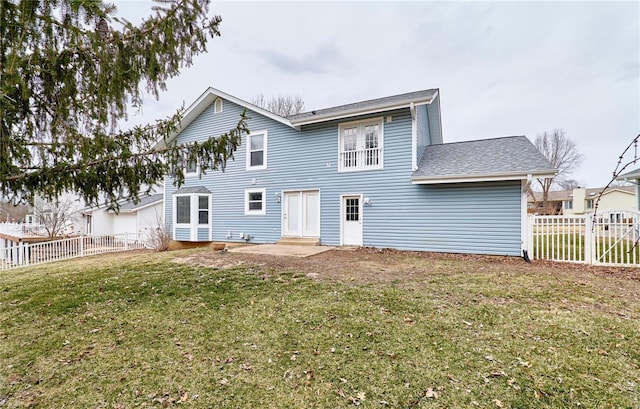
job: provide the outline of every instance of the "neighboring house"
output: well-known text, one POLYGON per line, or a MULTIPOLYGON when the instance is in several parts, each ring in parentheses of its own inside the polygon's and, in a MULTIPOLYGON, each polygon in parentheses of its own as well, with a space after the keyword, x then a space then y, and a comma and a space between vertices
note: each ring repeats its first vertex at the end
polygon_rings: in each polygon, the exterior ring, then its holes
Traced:
MULTIPOLYGON (((552 214, 575 215, 581 215, 587 213, 593 213, 599 196, 604 188, 577 188, 572 190, 562 191, 550 191, 548 197, 549 207, 560 210, 552 214)), ((620 186, 607 188, 604 192, 598 204, 597 212, 601 214, 614 211, 622 214, 636 210, 637 199, 635 186, 620 186)), ((535 205, 542 206, 542 192, 534 192, 535 199, 529 196, 530 212, 536 213, 538 209, 535 205)))
POLYGON ((292 239, 328 245, 367 246, 441 252, 519 255, 526 246, 527 187, 532 178, 552 176, 556 171, 525 136, 519 136, 443 144, 439 90, 431 89, 308 112, 284 118, 210 87, 185 112, 179 132, 173 137, 180 143, 200 141, 212 135, 222 134, 235 127, 244 108, 248 110, 250 132, 224 171, 200 173, 197 165, 190 169, 183 186, 176 188, 171 180, 165 180, 165 219, 176 241, 272 243, 292 239))
POLYGON ((145 236, 149 233, 150 229, 156 229, 163 226, 163 194, 142 195, 137 204, 132 201, 125 201, 120 204, 119 211, 107 210, 104 206, 95 208, 88 208, 83 210, 84 224, 83 234, 98 236, 127 233, 137 233, 145 236))
POLYGON ((530 194, 528 196, 528 213, 532 214, 547 215, 558 215, 562 214, 563 204, 565 201, 570 199, 571 191, 549 191, 547 195, 547 199, 546 208, 543 200, 543 196, 542 192, 533 192, 535 197, 530 194))
POLYGON ((632 183, 634 185, 636 196, 635 209, 640 212, 640 168, 621 175, 616 180, 632 183))

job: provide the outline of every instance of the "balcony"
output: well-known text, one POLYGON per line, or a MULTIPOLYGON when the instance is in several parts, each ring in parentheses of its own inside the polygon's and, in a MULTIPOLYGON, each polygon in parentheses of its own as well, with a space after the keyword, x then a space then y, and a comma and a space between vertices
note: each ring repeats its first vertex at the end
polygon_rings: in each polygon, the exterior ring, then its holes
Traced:
POLYGON ((342 172, 361 171, 368 170, 382 169, 382 148, 369 148, 371 149, 354 150, 344 151, 339 153, 339 171, 342 172))

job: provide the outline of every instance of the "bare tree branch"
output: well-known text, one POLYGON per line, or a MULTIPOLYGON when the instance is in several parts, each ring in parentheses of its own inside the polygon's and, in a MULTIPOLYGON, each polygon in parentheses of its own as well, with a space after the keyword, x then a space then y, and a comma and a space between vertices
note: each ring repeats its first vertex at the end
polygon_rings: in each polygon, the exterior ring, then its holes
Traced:
POLYGON ((538 178, 537 180, 542 189, 543 197, 543 208, 546 214, 549 211, 548 194, 554 184, 559 180, 565 179, 582 161, 582 156, 578 150, 576 144, 565 135, 564 131, 560 129, 556 129, 551 133, 545 132, 536 136, 535 145, 538 149, 549 161, 558 172, 553 178, 538 178))

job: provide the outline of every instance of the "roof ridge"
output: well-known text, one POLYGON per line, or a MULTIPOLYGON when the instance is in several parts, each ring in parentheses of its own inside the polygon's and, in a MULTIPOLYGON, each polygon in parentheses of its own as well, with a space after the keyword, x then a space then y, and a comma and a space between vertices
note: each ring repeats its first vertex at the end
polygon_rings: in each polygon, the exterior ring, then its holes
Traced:
POLYGON ((494 137, 482 139, 469 140, 465 141, 458 141, 443 143, 442 144, 430 145, 433 146, 450 145, 464 143, 475 143, 494 140, 508 139, 515 138, 520 138, 525 137, 528 141, 528 138, 524 135, 512 135, 510 136, 494 137))
POLYGON ((372 104, 386 100, 386 99, 407 97, 416 94, 424 93, 429 92, 439 92, 439 88, 431 88, 423 90, 413 91, 404 93, 391 95, 364 100, 351 102, 338 105, 330 106, 317 109, 313 109, 295 114, 285 117, 288 119, 311 114, 315 114, 316 111, 334 110, 335 109, 346 107, 358 104, 372 104))

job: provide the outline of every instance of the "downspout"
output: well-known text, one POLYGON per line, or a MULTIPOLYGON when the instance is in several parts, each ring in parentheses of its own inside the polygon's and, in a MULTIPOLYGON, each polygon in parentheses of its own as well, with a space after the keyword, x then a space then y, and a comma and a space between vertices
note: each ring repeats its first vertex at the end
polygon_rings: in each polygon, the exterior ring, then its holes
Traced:
POLYGON ((521 186, 522 186, 521 199, 521 244, 522 256, 525 262, 531 263, 528 253, 529 247, 529 221, 527 209, 528 195, 529 187, 532 181, 532 175, 528 173, 527 179, 522 181, 521 186))
POLYGON ((415 171, 418 169, 417 162, 417 119, 416 108, 414 102, 411 102, 409 106, 412 120, 411 124, 412 126, 411 132, 412 144, 412 170, 415 171))

